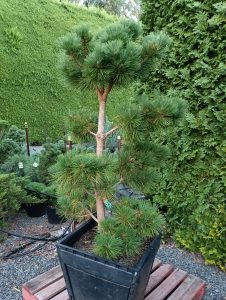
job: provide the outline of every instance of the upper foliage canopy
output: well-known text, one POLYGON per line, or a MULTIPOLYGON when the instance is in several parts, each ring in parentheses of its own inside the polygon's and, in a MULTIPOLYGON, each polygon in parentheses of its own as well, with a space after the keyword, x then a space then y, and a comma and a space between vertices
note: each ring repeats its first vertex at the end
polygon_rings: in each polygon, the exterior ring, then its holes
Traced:
POLYGON ((169 44, 169 39, 164 33, 154 34, 154 33, 144 37, 139 23, 129 20, 123 20, 108 26, 94 35, 89 26, 83 26, 77 27, 70 33, 60 40, 60 45, 63 51, 61 59, 61 63, 60 67, 69 82, 82 88, 99 89, 125 85, 139 78, 144 78, 149 75, 150 69, 154 67, 156 63, 165 52, 169 44))

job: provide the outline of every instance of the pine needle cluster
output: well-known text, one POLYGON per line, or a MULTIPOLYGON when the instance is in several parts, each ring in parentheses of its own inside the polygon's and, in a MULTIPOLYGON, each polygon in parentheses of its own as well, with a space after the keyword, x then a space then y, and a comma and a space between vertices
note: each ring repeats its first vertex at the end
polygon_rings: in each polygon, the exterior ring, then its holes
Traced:
POLYGON ((119 86, 127 84, 137 79, 146 77, 150 74, 150 70, 154 68, 159 60, 164 54, 170 43, 170 39, 163 33, 153 33, 147 36, 143 37, 142 33, 142 29, 140 24, 131 20, 123 20, 108 26, 95 34, 93 34, 90 26, 84 25, 77 27, 70 33, 60 39, 60 47, 62 50, 60 62, 59 66, 67 82, 77 87, 94 89, 98 86, 100 88, 106 87, 110 84, 115 86, 119 86))
POLYGON ((57 193, 59 197, 59 204, 66 217, 81 219, 87 218, 87 217, 91 211, 95 215, 95 195, 97 192, 99 196, 104 198, 104 199, 113 197, 114 190, 113 185, 118 181, 117 166, 118 166, 116 157, 113 155, 104 155, 98 158, 95 153, 89 153, 74 150, 63 155, 60 155, 56 164, 51 169, 57 188, 57 193))
POLYGON ((71 112, 65 119, 65 126, 70 133, 71 133, 73 142, 78 143, 84 143, 92 141, 93 142, 94 141, 93 136, 89 133, 90 131, 95 132, 97 131, 97 125, 98 121, 97 114, 91 111, 86 108, 81 108, 76 110, 76 112, 71 112))
POLYGON ((94 251, 97 255, 111 259, 116 259, 125 256, 129 257, 138 254, 140 251, 141 247, 145 240, 151 238, 159 232, 164 224, 164 218, 159 213, 156 207, 155 207, 148 201, 143 201, 131 198, 124 198, 123 200, 115 203, 112 217, 104 220, 101 223, 100 229, 96 237, 94 251))
POLYGON ((155 184, 160 178, 159 168, 164 166, 167 160, 170 156, 169 148, 165 145, 156 142, 155 135, 158 130, 174 125, 177 121, 181 119, 186 109, 186 103, 180 99, 174 97, 170 98, 163 95, 157 94, 150 96, 143 94, 136 97, 133 102, 127 110, 121 110, 118 116, 119 120, 118 120, 123 129, 124 144, 122 150, 119 154, 119 169, 124 182, 128 185, 136 189, 149 193, 155 186, 155 184))

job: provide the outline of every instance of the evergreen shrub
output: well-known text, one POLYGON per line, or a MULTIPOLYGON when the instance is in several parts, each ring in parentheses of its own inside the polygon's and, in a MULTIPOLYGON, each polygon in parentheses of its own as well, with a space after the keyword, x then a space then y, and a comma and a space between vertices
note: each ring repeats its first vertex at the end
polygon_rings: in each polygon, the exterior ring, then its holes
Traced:
POLYGON ((23 188, 25 183, 25 180, 17 177, 15 174, 0 174, 0 225, 4 225, 7 220, 7 217, 11 215, 15 212, 19 210, 22 203, 30 203, 35 201, 36 200, 32 197, 27 195, 27 194, 23 188))
POLYGON ((15 154, 21 154, 23 151, 23 146, 25 142, 25 132, 14 125, 12 125, 8 130, 4 130, 4 131, 1 136, 0 143, 0 164, 1 164, 6 161, 9 157, 14 155, 15 154))
POLYGON ((48 169, 56 162, 58 155, 59 155, 65 152, 64 142, 60 140, 56 143, 51 143, 51 139, 47 139, 46 143, 42 145, 44 148, 41 152, 39 156, 38 171, 38 177, 39 181, 44 183, 47 184, 50 182, 51 178, 50 174, 48 169))
POLYGON ((176 89, 184 99, 188 100, 190 107, 190 113, 186 116, 186 121, 175 135, 162 136, 163 140, 171 142, 173 154, 172 164, 163 175, 162 183, 159 187, 159 192, 155 199, 159 204, 168 208, 166 215, 169 227, 175 238, 180 244, 193 251, 200 251, 208 263, 214 263, 225 270, 226 251, 225 182, 225 152, 226 146, 224 133, 226 122, 225 116, 226 68, 225 34, 226 28, 226 7, 224 1, 212 0, 195 1, 191 0, 162 0, 158 1, 150 0, 142 0, 142 6, 143 12, 142 19, 147 33, 156 30, 163 30, 172 37, 172 47, 162 67, 153 73, 149 81, 149 89, 158 86, 161 91, 170 93, 176 89))

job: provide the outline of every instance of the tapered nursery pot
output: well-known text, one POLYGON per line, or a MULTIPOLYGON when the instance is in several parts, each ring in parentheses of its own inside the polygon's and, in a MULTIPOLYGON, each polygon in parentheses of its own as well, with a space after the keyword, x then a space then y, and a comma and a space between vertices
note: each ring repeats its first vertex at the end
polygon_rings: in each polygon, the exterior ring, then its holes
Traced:
POLYGON ((160 235, 154 238, 147 249, 143 254, 138 264, 133 267, 126 267, 108 260, 99 257, 73 248, 73 244, 86 232, 88 231, 96 225, 94 221, 90 220, 83 224, 74 232, 70 234, 57 243, 57 249, 60 262, 70 297, 74 300, 105 300, 109 299, 120 300, 143 300, 146 287, 155 257, 160 245, 160 235))
POLYGON ((39 203, 25 204, 24 207, 26 212, 29 217, 40 217, 44 215, 45 215, 46 211, 46 204, 44 201, 43 203, 39 203))
POLYGON ((49 223, 52 224, 59 224, 65 222, 65 219, 57 213, 57 209, 55 207, 48 205, 46 208, 47 218, 49 223))

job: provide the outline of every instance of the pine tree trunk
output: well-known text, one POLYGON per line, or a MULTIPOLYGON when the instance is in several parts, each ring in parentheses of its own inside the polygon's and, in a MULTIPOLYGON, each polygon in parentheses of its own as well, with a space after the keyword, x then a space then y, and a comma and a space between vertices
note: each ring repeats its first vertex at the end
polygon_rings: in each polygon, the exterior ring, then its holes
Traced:
MULTIPOLYGON (((98 126, 98 131, 96 137, 96 152, 97 156, 101 156, 103 153, 103 152, 105 145, 105 113, 106 99, 103 97, 99 97, 99 107, 98 126)), ((98 193, 96 193, 96 202, 97 214, 97 218, 99 222, 105 218, 105 212, 103 200, 99 197, 98 193)))
POLYGON ((98 125, 98 130, 96 138, 96 142, 97 146, 96 151, 97 156, 101 156, 103 152, 105 145, 105 111, 106 101, 102 98, 100 98, 99 101, 99 108, 98 125))

